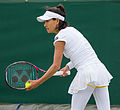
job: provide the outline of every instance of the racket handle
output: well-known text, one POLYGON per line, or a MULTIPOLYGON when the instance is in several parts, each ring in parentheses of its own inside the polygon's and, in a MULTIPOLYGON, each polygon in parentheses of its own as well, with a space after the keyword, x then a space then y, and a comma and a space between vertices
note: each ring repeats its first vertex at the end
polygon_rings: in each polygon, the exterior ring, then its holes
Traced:
MULTIPOLYGON (((63 71, 58 71, 52 76, 56 76, 63 75, 63 71)), ((65 72, 69 75, 70 75, 70 71, 65 72)))

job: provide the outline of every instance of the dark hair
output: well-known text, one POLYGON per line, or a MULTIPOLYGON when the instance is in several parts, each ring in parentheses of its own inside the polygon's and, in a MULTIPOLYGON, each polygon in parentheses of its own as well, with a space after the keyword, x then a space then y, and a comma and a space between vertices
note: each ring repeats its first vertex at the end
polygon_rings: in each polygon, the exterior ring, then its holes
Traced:
MULTIPOLYGON (((61 4, 60 4, 56 7, 46 7, 46 10, 49 11, 56 13, 66 18, 66 13, 63 5, 61 4)), ((67 28, 65 27, 69 26, 69 23, 66 21, 59 20, 59 24, 57 28, 60 32, 61 29, 67 28)), ((53 20, 56 20, 56 18, 53 18, 53 20)))

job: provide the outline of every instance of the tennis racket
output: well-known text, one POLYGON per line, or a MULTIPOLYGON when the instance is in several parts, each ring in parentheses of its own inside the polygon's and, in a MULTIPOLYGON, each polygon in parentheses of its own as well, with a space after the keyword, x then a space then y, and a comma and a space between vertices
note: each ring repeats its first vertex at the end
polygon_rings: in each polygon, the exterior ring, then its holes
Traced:
MULTIPOLYGON (((24 90, 25 88, 25 83, 29 80, 35 80, 39 79, 39 72, 46 73, 46 71, 37 67, 31 63, 23 61, 18 61, 20 62, 16 62, 12 64, 11 64, 6 68, 6 72, 5 74, 6 78, 6 82, 8 86, 14 89, 20 90, 24 90)), ((57 72, 52 76, 58 76, 63 74, 63 71, 59 71, 57 72)), ((70 71, 67 71, 68 75, 70 75, 70 71)))

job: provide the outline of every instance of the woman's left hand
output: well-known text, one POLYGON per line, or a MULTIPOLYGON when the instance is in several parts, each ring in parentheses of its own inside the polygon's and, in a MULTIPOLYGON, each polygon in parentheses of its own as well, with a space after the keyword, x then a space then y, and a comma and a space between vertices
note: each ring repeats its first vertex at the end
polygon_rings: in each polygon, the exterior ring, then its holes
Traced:
POLYGON ((31 85, 27 87, 25 87, 26 91, 27 91, 37 88, 39 85, 39 80, 30 80, 27 82, 31 82, 31 85))
POLYGON ((59 75, 60 77, 64 77, 68 76, 67 70, 68 72, 70 70, 68 66, 66 65, 65 67, 60 70, 61 71, 63 71, 63 75, 59 75))

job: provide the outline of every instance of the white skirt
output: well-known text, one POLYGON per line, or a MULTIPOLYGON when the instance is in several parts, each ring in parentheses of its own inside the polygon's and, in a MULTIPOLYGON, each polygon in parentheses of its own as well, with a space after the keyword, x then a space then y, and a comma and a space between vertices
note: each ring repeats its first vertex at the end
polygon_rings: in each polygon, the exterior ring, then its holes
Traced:
POLYGON ((87 84, 91 83, 92 81, 95 85, 96 86, 108 86, 110 82, 111 79, 113 78, 109 72, 104 65, 105 64, 99 63, 96 63, 85 65, 79 68, 77 73, 72 82, 69 88, 68 93, 71 94, 77 93, 79 90, 82 90, 87 88, 87 84))

